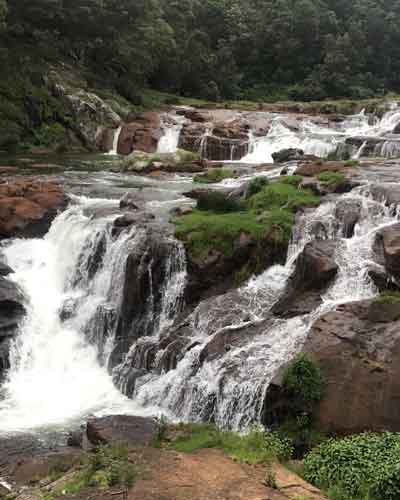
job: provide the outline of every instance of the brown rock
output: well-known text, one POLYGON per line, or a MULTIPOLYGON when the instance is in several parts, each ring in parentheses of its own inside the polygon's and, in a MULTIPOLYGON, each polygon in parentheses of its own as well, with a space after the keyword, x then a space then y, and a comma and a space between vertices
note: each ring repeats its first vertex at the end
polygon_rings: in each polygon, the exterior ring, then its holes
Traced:
POLYGON ((141 417, 122 415, 124 416, 112 416, 95 419, 88 421, 86 430, 89 441, 95 446, 103 444, 123 444, 130 447, 148 445, 153 441, 156 435, 156 425, 154 419, 141 417))
POLYGON ((312 177, 317 175, 323 172, 339 172, 345 169, 348 171, 349 169, 345 166, 344 162, 338 161, 334 161, 330 162, 325 162, 309 163, 301 164, 297 170, 296 169, 295 175, 307 176, 312 177))
POLYGON ((52 221, 59 210, 65 209, 67 202, 67 198, 61 186, 51 182, 46 182, 42 181, 38 178, 30 178, 26 179, 7 179, 7 182, 0 184, 0 238, 21 237, 42 237, 48 230, 52 221))
POLYGON ((151 153, 156 152, 158 143, 161 136, 160 119, 158 114, 154 112, 148 112, 137 116, 135 120, 122 126, 122 129, 119 137, 117 150, 119 154, 127 155, 136 150, 151 153))
POLYGON ((400 223, 398 223, 381 230, 376 236, 374 247, 374 249, 378 256, 378 262, 383 258, 383 263, 390 275, 394 276, 396 279, 400 279, 400 223))

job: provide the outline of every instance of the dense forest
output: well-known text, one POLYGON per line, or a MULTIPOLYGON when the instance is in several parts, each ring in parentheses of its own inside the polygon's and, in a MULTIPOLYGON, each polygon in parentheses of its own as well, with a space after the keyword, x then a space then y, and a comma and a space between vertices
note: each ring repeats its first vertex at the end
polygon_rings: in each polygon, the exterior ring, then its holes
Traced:
POLYGON ((2 69, 0 84, 0 125, 18 122, 14 118, 18 111, 12 104, 34 94, 30 101, 29 120, 35 122, 35 115, 43 113, 43 101, 51 99, 41 88, 41 80, 47 64, 64 61, 79 69, 91 87, 110 87, 131 102, 140 104, 141 90, 146 87, 175 94, 212 100, 233 99, 269 101, 288 99, 304 101, 346 97, 356 99, 382 95, 400 89, 400 0, 394 0, 223 0, 85 0, 0 0, 0 62, 2 69))

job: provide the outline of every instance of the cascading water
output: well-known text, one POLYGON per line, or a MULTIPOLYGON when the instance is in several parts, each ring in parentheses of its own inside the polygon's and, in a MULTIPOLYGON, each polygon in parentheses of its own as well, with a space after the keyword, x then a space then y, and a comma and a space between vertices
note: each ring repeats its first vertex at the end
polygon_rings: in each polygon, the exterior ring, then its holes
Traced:
POLYGON ((183 126, 186 121, 184 117, 177 115, 168 115, 163 117, 162 126, 163 134, 159 141, 157 149, 157 153, 174 153, 178 150, 180 136, 183 126))
MULTIPOLYGON (((273 163, 273 154, 285 149, 294 148, 303 150, 305 154, 313 155, 323 158, 336 151, 339 145, 344 145, 347 139, 353 137, 383 137, 392 133, 396 125, 400 124, 400 108, 395 103, 388 112, 384 114, 381 120, 375 119, 371 122, 371 118, 363 111, 357 115, 351 116, 333 128, 328 128, 307 119, 302 122, 298 130, 291 130, 280 117, 276 117, 266 137, 255 138, 251 133, 249 139, 249 153, 240 160, 244 163, 273 163)), ((377 155, 391 158, 400 154, 400 146, 396 138, 386 141, 384 138, 376 151, 377 155)), ((365 150, 366 143, 354 152, 355 157, 359 158, 365 150)))
POLYGON ((122 125, 115 130, 114 135, 112 149, 106 154, 111 155, 117 155, 118 153, 118 143, 120 135, 122 130, 122 125))
MULTIPOLYGON (((134 413, 138 414, 155 413, 156 409, 141 409, 117 390, 106 368, 113 345, 115 326, 110 320, 108 332, 99 323, 99 318, 116 315, 120 306, 127 256, 137 246, 136 230, 123 232, 117 239, 112 237, 111 230, 118 202, 103 200, 80 199, 56 219, 45 239, 15 240, 3 249, 7 260, 15 271, 13 278, 20 286, 28 299, 27 314, 11 352, 11 368, 2 389, 0 404, 0 432, 21 432, 42 427, 59 426, 83 419, 90 414, 134 413), (105 313, 99 316, 99 310, 105 313)), ((162 304, 160 323, 167 324, 178 311, 184 271, 173 267, 174 263, 170 260, 165 287, 169 289, 162 304)))

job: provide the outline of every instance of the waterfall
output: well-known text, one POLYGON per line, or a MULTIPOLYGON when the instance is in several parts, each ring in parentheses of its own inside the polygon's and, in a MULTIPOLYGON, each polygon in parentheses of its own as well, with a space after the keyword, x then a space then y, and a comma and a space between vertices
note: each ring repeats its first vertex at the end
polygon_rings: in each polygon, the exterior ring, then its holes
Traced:
MULTIPOLYGON (((27 316, 12 347, 11 354, 11 366, 2 389, 0 404, 0 432, 16 432, 45 427, 63 426, 83 419, 92 414, 97 415, 119 413, 154 414, 158 409, 142 409, 122 395, 114 385, 107 368, 114 345, 116 318, 121 305, 127 258, 141 242, 140 233, 134 229, 122 233, 117 237, 112 237, 112 223, 116 216, 118 203, 113 201, 78 198, 69 209, 56 218, 47 236, 43 239, 14 240, 4 248, 4 254, 16 273, 12 277, 23 290, 27 299, 27 316), (106 329, 100 320, 106 323, 106 329)), ((165 284, 159 322, 160 328, 169 325, 180 309, 186 272, 182 260, 182 247, 177 243, 179 266, 172 256, 166 265, 168 278, 165 284)))
POLYGON ((112 149, 106 154, 110 155, 117 155, 118 153, 118 143, 120 135, 122 130, 122 126, 119 126, 116 130, 115 128, 114 135, 112 149))
POLYGON ((174 114, 172 115, 165 115, 162 119, 162 125, 161 125, 163 133, 159 141, 157 149, 157 153, 174 153, 178 150, 180 136, 183 126, 186 121, 184 117, 174 114))

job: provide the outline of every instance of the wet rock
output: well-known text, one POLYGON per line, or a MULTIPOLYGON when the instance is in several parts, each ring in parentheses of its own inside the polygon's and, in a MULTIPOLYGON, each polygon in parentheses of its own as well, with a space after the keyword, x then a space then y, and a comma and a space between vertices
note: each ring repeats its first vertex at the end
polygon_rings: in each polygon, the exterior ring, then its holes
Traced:
POLYGON ((400 134, 400 121, 394 128, 392 132, 394 134, 400 134))
POLYGON ((330 240, 314 240, 306 245, 303 251, 299 256, 296 262, 295 271, 291 277, 284 293, 272 309, 273 313, 281 317, 288 318, 299 315, 308 313, 317 307, 321 302, 321 294, 331 282, 338 272, 338 266, 334 259, 337 242, 330 240))
POLYGON ((120 444, 130 447, 150 445, 156 436, 156 425, 154 419, 132 416, 125 416, 112 416, 94 419, 88 421, 86 431, 89 442, 96 446, 107 444, 113 445, 120 444))
POLYGON ((333 161, 331 162, 326 162, 308 163, 302 164, 296 169, 295 175, 305 176, 306 177, 312 177, 316 176, 321 173, 326 172, 340 172, 345 169, 348 173, 349 169, 345 166, 344 162, 338 161, 333 161))
POLYGON ((138 213, 127 213, 115 219, 113 225, 113 236, 119 234, 120 230, 132 226, 136 224, 142 224, 154 220, 155 218, 154 214, 147 212, 142 212, 138 213))
POLYGON ((343 199, 336 202, 335 215, 337 221, 338 221, 342 236, 346 238, 350 238, 354 235, 355 225, 359 222, 361 215, 362 205, 361 201, 353 199, 343 199))
POLYGON ((400 223, 398 223, 393 225, 386 227, 378 232, 374 244, 374 249, 379 263, 383 262, 388 273, 396 279, 400 281, 400 223))
POLYGON ((272 156, 275 163, 283 163, 291 161, 298 161, 303 159, 304 157, 304 151, 300 149, 290 148, 288 149, 284 149, 278 152, 273 154, 272 156))
POLYGON ((118 154, 128 155, 134 151, 140 151, 150 153, 155 153, 157 149, 158 144, 161 134, 160 118, 157 112, 147 112, 135 116, 133 120, 128 123, 122 125, 122 129, 119 136, 117 150, 118 154))
POLYGON ((5 263, 0 253, 0 277, 5 277, 13 273, 14 272, 12 268, 5 263))
POLYGON ((387 206, 393 206, 397 207, 400 203, 400 185, 397 183, 381 183, 377 184, 371 184, 368 189, 369 193, 374 200, 383 203, 387 206))
POLYGON ((389 291, 398 291, 399 287, 390 275, 385 269, 384 266, 377 264, 373 264, 371 263, 369 267, 368 274, 369 277, 376 287, 380 292, 389 291))
POLYGON ((141 174, 148 174, 157 171, 170 173, 179 172, 197 173, 204 170, 204 165, 197 154, 182 150, 179 150, 175 153, 171 153, 149 154, 136 151, 127 157, 124 162, 122 168, 123 171, 141 174))
POLYGON ((129 192, 124 195, 124 196, 120 201, 120 208, 123 209, 137 210, 139 209, 141 204, 136 193, 133 193, 129 192))
POLYGON ((68 200, 62 188, 55 183, 42 181, 38 178, 30 178, 26 179, 10 179, 0 184, 0 238, 23 237, 42 237, 49 229, 52 221, 56 216, 59 211, 66 208, 68 200))

